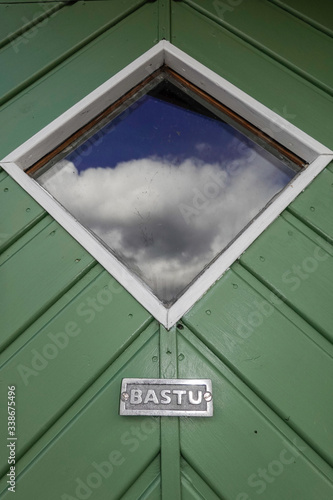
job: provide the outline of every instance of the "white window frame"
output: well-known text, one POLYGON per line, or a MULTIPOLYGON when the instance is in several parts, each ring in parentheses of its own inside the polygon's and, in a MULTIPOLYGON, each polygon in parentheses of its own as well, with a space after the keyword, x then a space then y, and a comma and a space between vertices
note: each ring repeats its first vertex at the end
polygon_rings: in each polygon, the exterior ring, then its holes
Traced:
POLYGON ((268 108, 239 89, 167 41, 162 41, 141 56, 84 98, 8 155, 0 162, 3 169, 21 186, 103 266, 134 297, 161 323, 168 329, 172 327, 203 295, 225 272, 232 264, 271 223, 324 168, 333 158, 333 152, 268 108), (109 252, 90 231, 85 228, 44 189, 33 179, 26 174, 25 170, 55 148, 76 131, 164 64, 240 115, 310 164, 279 195, 195 281, 170 308, 166 308, 144 283, 109 252))

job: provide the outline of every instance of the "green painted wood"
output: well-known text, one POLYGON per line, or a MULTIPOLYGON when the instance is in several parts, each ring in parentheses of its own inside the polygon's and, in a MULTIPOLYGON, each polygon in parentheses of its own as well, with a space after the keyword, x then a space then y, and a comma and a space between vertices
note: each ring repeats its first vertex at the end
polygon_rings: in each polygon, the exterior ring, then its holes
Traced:
POLYGON ((333 341, 333 332, 332 328, 333 312, 331 302, 331 291, 333 275, 333 247, 293 216, 285 212, 283 216, 279 217, 250 247, 241 258, 241 263, 273 291, 284 300, 308 322, 328 339, 333 341))
POLYGON ((1 108, 0 119, 0 127, 3 132, 0 151, 0 157, 3 157, 93 90, 151 47, 158 41, 157 24, 157 6, 153 3, 149 3, 132 14, 72 56, 60 65, 1 108), (64 93, 64 84, 67 89, 64 93))
POLYGON ((0 346, 1 350, 12 341, 26 328, 77 280, 88 271, 95 261, 92 257, 55 222, 53 222, 38 234, 18 252, 0 266, 0 287, 5 292, 0 303, 0 314, 2 321, 2 332, 0 346))
MULTIPOLYGON (((14 4, 23 5, 25 8, 25 4, 29 3, 30 4, 37 4, 41 3, 45 4, 58 3, 65 3, 71 1, 69 0, 1 0, 1 4, 16 5, 14 4)), ((88 1, 90 0, 86 0, 88 1)))
POLYGON ((212 378, 214 405, 214 417, 207 419, 192 418, 180 421, 182 455, 219 498, 226 500, 249 500, 260 495, 267 500, 275 500, 300 498, 304 500, 326 500, 333 495, 333 484, 326 474, 329 469, 299 437, 293 432, 267 407, 243 384, 188 330, 184 329, 178 339, 178 351, 184 355, 179 364, 179 376, 212 378))
POLYGON ((0 51, 0 65, 6 68, 0 81, 0 105, 4 103, 66 59, 72 54, 76 53, 79 49, 113 26, 142 4, 144 0, 131 0, 126 2, 110 1, 79 2, 56 11, 48 20, 48 23, 44 22, 19 36, 0 51), (47 51, 43 50, 47 44, 47 51))
MULTIPOLYGON (((6 4, 23 4, 28 3, 33 4, 44 3, 48 4, 61 3, 66 5, 69 6, 73 5, 75 1, 81 1, 79 0, 1 0, 0 4, 1 3, 6 4)), ((88 3, 101 1, 102 0, 86 0, 84 1, 88 3)), ((115 0, 104 0, 102 1, 108 2, 115 2, 115 0)), ((124 5, 127 1, 125 0, 119 0, 119 2, 123 2, 124 5)), ((146 2, 155 1, 157 0, 146 0, 146 2)))
POLYGON ((1 215, 0 224, 0 252, 10 245, 33 226, 43 217, 45 216, 45 212, 19 185, 8 176, 0 183, 0 211, 1 215))
POLYGON ((333 163, 332 162, 325 168, 328 170, 333 173, 333 163))
POLYGON ((8 260, 25 246, 29 242, 44 229, 51 224, 55 220, 51 216, 45 215, 41 220, 31 227, 28 231, 24 233, 15 241, 0 254, 0 267, 8 260))
MULTIPOLYGON (((44 237, 50 231, 51 217, 46 217, 22 234, 4 251, 0 259, 0 270, 6 269, 12 297, 8 300, 12 323, 20 333, 3 353, 1 377, 19 376, 22 440, 18 470, 21 474, 16 495, 23 500, 75 498, 76 477, 85 480, 96 469, 91 464, 106 461, 111 452, 119 449, 126 461, 115 468, 110 476, 97 478, 100 486, 92 487, 89 498, 161 498, 161 484, 156 467, 153 475, 151 467, 161 459, 165 498, 175 500, 173 478, 177 478, 176 496, 178 495, 179 459, 178 419, 162 419, 161 433, 154 418, 155 434, 147 419, 118 417, 120 381, 123 376, 158 377, 160 355, 161 373, 176 370, 175 361, 169 362, 176 350, 165 335, 161 344, 156 323, 139 333, 150 317, 126 292, 97 314, 91 324, 83 322, 92 314, 82 315, 84 343, 79 333, 38 375, 31 375, 26 387, 17 369, 19 362, 31 364, 32 348, 44 350, 48 334, 75 320, 81 299, 105 290, 100 266, 86 262, 77 276, 72 277, 74 252, 72 238, 63 236, 54 248, 44 243, 44 237), (18 321, 13 313, 21 315, 23 297, 30 307, 18 321), (44 267, 40 271, 35 262, 36 252, 44 267), (49 255, 56 266, 45 265, 49 255), (171 490, 165 486, 171 476, 171 490), (136 310, 143 314, 140 323, 136 310), (22 331, 23 319, 28 329, 22 331)), ((185 319, 198 338, 186 329, 178 332, 179 376, 213 378, 215 414, 212 419, 181 419, 181 447, 187 461, 181 463, 182 498, 213 498, 245 500, 259 496, 268 500, 280 499, 325 500, 332 497, 332 471, 316 451, 329 454, 330 438, 324 443, 325 427, 331 429, 328 419, 330 398, 328 382, 331 378, 328 308, 332 278, 325 266, 329 259, 320 250, 318 255, 325 258, 305 280, 310 282, 309 288, 299 287, 301 295, 284 290, 287 305, 268 295, 268 289, 279 291, 278 273, 268 267, 263 271, 251 262, 256 279, 239 265, 234 265, 231 274, 240 286, 229 291, 228 273, 196 306, 198 321, 185 319), (251 300, 271 304, 274 311, 241 345, 231 342, 239 320, 251 311, 251 300), (258 477, 259 469, 269 470, 270 481, 258 477), (206 314, 205 301, 209 296, 214 304, 206 314), (281 462, 281 452, 286 460, 294 457, 294 462, 281 462), (318 372, 324 376, 320 388, 315 395, 320 382, 318 372), (307 443, 301 440, 295 431, 307 438, 307 443)), ((174 41, 182 48, 276 111, 320 140, 332 145, 330 130, 331 100, 322 92, 269 56, 269 51, 283 52, 284 45, 262 26, 250 44, 182 3, 171 2, 174 41), (261 35, 268 45, 253 48, 261 35), (268 47, 270 40, 278 45, 268 47)), ((2 157, 155 43, 167 26, 163 0, 137 9, 116 25, 69 57, 64 50, 59 58, 54 53, 42 79, 35 70, 36 81, 5 105, 0 116, 2 157)), ((286 212, 281 224, 296 234, 292 246, 281 228, 269 234, 264 245, 256 248, 269 250, 286 271, 300 258, 302 266, 309 251, 319 245, 331 255, 333 250, 318 236, 330 232, 329 220, 318 207, 318 197, 322 195, 329 208, 329 191, 323 182, 312 194, 317 209, 305 221, 305 209, 300 206, 310 194, 309 189, 295 202, 297 219, 286 212)), ((318 77, 319 61, 295 61, 318 77)), ((234 13, 244 30, 255 25, 255 19, 234 13)), ((296 45, 290 48, 290 60, 297 57, 296 45)), ((251 10, 251 5, 240 2, 239 9, 251 10)), ((65 9, 83 8, 81 2, 65 9)), ((1 204, 7 205, 0 186, 1 204)), ((287 16, 296 27, 304 25, 287 16)), ((73 20, 75 31, 84 30, 73 20)), ((203 0, 200 7, 211 8, 203 0)), ((5 477, 0 484, 5 489, 5 477)), ((4 174, 0 183, 7 182, 4 174)))
POLYGON ((333 51, 333 39, 304 22, 298 19, 276 6, 264 0, 253 0, 249 2, 241 2, 234 6, 222 1, 212 2, 208 0, 186 0, 187 4, 197 9, 255 47, 267 54, 333 96, 333 66, 330 61, 330 55, 333 51))
POLYGON ((307 22, 318 29, 332 36, 333 36, 333 6, 331 0, 321 0, 318 2, 314 2, 310 0, 269 0, 282 7, 294 15, 307 22))
POLYGON ((290 70, 219 25, 181 2, 175 2, 172 7, 172 39, 173 43, 247 93, 273 110, 280 115, 329 147, 333 147, 332 135, 330 129, 333 106, 333 99, 325 93, 290 70), (311 103, 311 106, 304 106, 304 102, 311 103))
MULTIPOLYGON (((161 417, 161 490, 162 500, 181 500, 180 458, 179 441, 179 417, 161 417)), ((177 331, 175 326, 168 331, 160 324, 160 378, 177 378, 177 331)))
POLYGON ((333 211, 333 173, 326 168, 306 189, 288 208, 291 213, 300 219, 309 226, 327 241, 333 244, 333 219, 332 215, 333 211))
MULTIPOLYGON (((117 358, 140 333, 153 318, 106 271, 101 271, 101 267, 97 265, 99 273, 96 277, 96 268, 90 273, 93 278, 88 281, 88 275, 76 285, 76 296, 71 289, 67 297, 62 297, 63 308, 54 307, 56 316, 44 318, 43 326, 32 326, 27 334, 30 339, 6 360, 1 370, 2 376, 16 386, 20 395, 20 410, 23 415, 30 415, 20 425, 20 437, 17 448, 17 457, 21 456, 35 441, 73 402, 100 373, 117 358), (40 394, 49 394, 49 401, 47 405, 40 407, 39 402, 40 394), (69 378, 68 374, 74 371, 76 375, 69 378)), ((3 427, 1 436, 5 439, 5 428, 3 427)), ((1 466, 2 474, 5 462, 1 462, 1 466)))
POLYGON ((176 330, 175 326, 168 330, 160 324, 160 378, 177 378, 177 353, 176 330))
POLYGON ((61 2, 57 3, 40 2, 38 3, 22 3, 18 4, 2 3, 0 5, 0 47, 4 46, 5 44, 14 42, 15 38, 31 30, 28 34, 27 39, 32 36, 35 32, 34 28, 44 26, 48 23, 47 18, 65 5, 61 2))
MULTIPOLYGON (((154 329, 148 328, 139 337, 85 392, 82 396, 54 425, 17 464, 17 470, 20 476, 17 482, 16 499, 21 500, 33 500, 46 498, 50 500, 71 500, 94 494, 95 498, 119 499, 159 453, 160 439, 159 419, 143 417, 120 417, 119 412, 119 403, 121 380, 124 376, 135 377, 158 377, 159 365, 151 359, 158 354, 158 335, 156 324, 154 329)), ((39 407, 49 403, 49 394, 41 393, 39 407)), ((1 498, 7 499, 11 498, 11 492, 5 492, 1 498)), ((6 477, 0 483, 1 491, 6 487, 6 477)), ((75 377, 74 367, 67 375, 75 377)), ((58 391, 63 390, 59 384, 58 391)))
POLYGON ((6 178, 8 177, 8 175, 1 167, 0 169, 0 182, 6 178))
POLYGON ((181 459, 181 470, 182 474, 181 478, 182 488, 182 500, 223 500, 222 496, 217 496, 209 487, 198 474, 194 471, 184 459, 181 459))
POLYGON ((157 456, 154 460, 145 471, 141 474, 137 480, 122 497, 121 500, 160 500, 161 496, 160 491, 160 456, 157 456))
POLYGON ((64 310, 84 289, 86 287, 90 285, 94 279, 98 277, 104 270, 97 262, 92 268, 53 304, 42 314, 20 335, 9 345, 6 348, 0 355, 1 366, 2 366, 9 362, 12 356, 17 355, 20 349, 25 349, 30 341, 34 338, 36 334, 54 320, 56 316, 64 310))
POLYGON ((158 0, 158 15, 159 37, 160 40, 164 39, 170 40, 170 30, 171 8, 171 0, 158 0))
POLYGON ((205 296, 185 317, 184 321, 211 350, 225 363, 311 446, 326 460, 333 466, 333 444, 329 437, 333 432, 333 424, 331 416, 333 412, 332 390, 330 382, 333 378, 333 347, 329 342, 317 343, 316 333, 304 328, 302 321, 288 312, 288 307, 237 263, 205 296))

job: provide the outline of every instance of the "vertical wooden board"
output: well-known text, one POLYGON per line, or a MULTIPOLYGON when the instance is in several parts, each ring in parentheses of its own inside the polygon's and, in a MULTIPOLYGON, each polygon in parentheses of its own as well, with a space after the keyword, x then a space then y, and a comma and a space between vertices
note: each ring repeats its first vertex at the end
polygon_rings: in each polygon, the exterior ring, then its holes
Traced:
POLYGON ((161 496, 160 491, 160 456, 158 455, 154 460, 129 489, 121 498, 121 500, 160 500, 161 496))
POLYGON ((170 33, 171 25, 170 27, 171 7, 171 0, 158 0, 158 7, 159 15, 158 19, 159 29, 159 38, 160 40, 165 39, 170 41, 170 33))
POLYGON ((69 108, 150 48, 158 41, 157 9, 155 3, 148 3, 122 21, 72 56, 15 98, 2 107, 0 115, 0 127, 3 131, 0 157, 3 157, 14 149, 69 108))
MULTIPOLYGON (((140 338, 108 369, 82 397, 43 438, 45 445, 33 454, 34 458, 29 461, 27 456, 16 487, 16 499, 21 500, 47 499, 52 500, 68 500, 92 497, 111 500, 117 500, 149 465, 159 452, 160 447, 158 418, 137 417, 125 417, 119 415, 119 400, 122 377, 147 377, 158 378, 159 365, 151 360, 158 352, 158 336, 150 331, 149 336, 143 331, 144 341, 140 338)), ((2 498, 7 499, 11 498, 11 492, 6 492, 2 498)), ((47 399, 47 394, 40 397, 47 399)), ((1 486, 6 486, 3 480, 1 486)))
POLYGON ((19 333, 31 323, 91 267, 95 261, 72 237, 55 222, 53 222, 32 239, 27 245, 0 266, 0 286, 3 291, 2 298, 0 302, 0 316, 2 321, 1 350, 17 337, 19 333))
MULTIPOLYGON (((179 445, 179 417, 161 417, 161 492, 162 500, 169 500, 170 497, 174 500, 181 500, 180 454, 179 445)), ((177 378, 177 331, 175 326, 168 331, 160 324, 160 378, 177 378)))
POLYGON ((289 205, 288 210, 289 211, 308 225, 333 245, 333 173, 326 168, 306 189, 303 193, 298 196, 294 202, 289 205))
MULTIPOLYGON (((74 297, 53 318, 49 318, 43 327, 38 326, 35 332, 29 332, 30 340, 6 361, 1 370, 1 377, 17 387, 17 391, 20 395, 19 436, 16 451, 20 457, 36 440, 72 403, 87 386, 120 355, 148 324, 153 319, 105 270, 104 271, 74 297), (41 405, 41 395, 47 395, 46 401, 41 405), (21 421, 20 415, 25 415, 21 421)), ((7 460, 4 455, 1 467, 3 472, 7 460)), ((4 440, 6 430, 4 426, 0 432, 4 440)), ((6 410, 3 404, 1 413, 6 410)))
POLYGON ((229 29, 234 33, 264 52, 281 62, 288 67, 327 92, 333 95, 333 67, 330 62, 333 49, 333 41, 330 37, 266 0, 253 0, 249 2, 239 2, 233 6, 225 2, 212 2, 208 0, 188 0, 189 4, 229 29))
POLYGON ((224 500, 249 500, 262 494, 265 500, 293 500, 297 498, 304 500, 326 500, 333 495, 333 485, 306 455, 313 451, 303 444, 296 434, 287 439, 283 431, 283 423, 278 427, 272 422, 270 409, 260 411, 257 406, 256 398, 252 397, 245 386, 246 395, 231 373, 224 368, 222 363, 209 354, 210 362, 206 356, 206 349, 185 329, 179 338, 178 349, 184 355, 179 365, 179 376, 191 378, 212 378, 214 413, 213 418, 189 418, 181 420, 181 449, 183 457, 217 495, 224 500))
POLYGON ((0 253, 5 248, 11 244, 42 218, 45 214, 44 210, 14 181, 8 176, 1 182, 0 189, 0 211, 1 215, 0 222, 0 253))
POLYGON ((55 66, 59 64, 82 47, 125 17, 142 4, 144 0, 129 0, 126 5, 122 2, 106 2, 97 0, 93 2, 78 2, 52 13, 51 17, 34 26, 28 31, 20 35, 0 51, 0 65, 6 68, 0 81, 0 104, 2 104, 55 66), (47 52, 43 49, 47 45, 47 52))
POLYGON ((333 313, 331 296, 333 273, 333 250, 331 246, 290 214, 287 220, 288 212, 276 220, 250 247, 243 255, 240 260, 243 265, 279 296, 284 300, 308 322, 328 339, 333 341, 333 313))
POLYGON ((314 26, 318 29, 328 34, 333 35, 333 6, 331 0, 321 0, 317 2, 314 2, 310 0, 268 0, 280 6, 314 26))
POLYGON ((61 2, 57 3, 51 2, 47 2, 11 4, 7 2, 0 5, 0 48, 7 43, 11 43, 18 35, 27 30, 32 26, 34 26, 42 21, 53 12, 65 5, 61 2))
MULTIPOLYGON (((185 317, 184 321, 211 350, 223 361, 306 441, 327 461, 333 465, 333 424, 332 420, 333 408, 332 392, 333 366, 333 347, 327 342, 327 350, 315 343, 315 337, 310 339, 296 322, 287 316, 287 308, 284 304, 276 305, 279 299, 244 270, 241 277, 231 270, 224 276, 185 317)), ((235 269, 243 270, 236 264, 235 269)))
POLYGON ((333 140, 330 131, 333 99, 325 93, 268 56, 264 54, 214 22, 182 3, 174 2, 172 10, 172 40, 174 44, 247 93, 304 131, 329 147, 333 147, 333 140), (304 107, 304 102, 312 104, 304 107))

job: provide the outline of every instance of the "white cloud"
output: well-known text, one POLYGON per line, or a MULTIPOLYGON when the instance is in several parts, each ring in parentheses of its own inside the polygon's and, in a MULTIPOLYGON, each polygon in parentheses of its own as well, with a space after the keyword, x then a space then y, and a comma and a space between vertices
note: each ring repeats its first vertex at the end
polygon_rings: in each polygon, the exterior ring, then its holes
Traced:
POLYGON ((178 166, 159 159, 142 159, 121 163, 115 168, 91 168, 79 173, 73 164, 64 160, 40 177, 39 182, 85 226, 93 231, 140 275, 160 298, 166 301, 173 299, 236 235, 265 205, 274 194, 282 188, 281 180, 265 159, 258 155, 248 160, 241 160, 233 170, 221 170, 221 165, 200 163, 190 158, 178 166), (184 208, 191 213, 184 217, 184 208))

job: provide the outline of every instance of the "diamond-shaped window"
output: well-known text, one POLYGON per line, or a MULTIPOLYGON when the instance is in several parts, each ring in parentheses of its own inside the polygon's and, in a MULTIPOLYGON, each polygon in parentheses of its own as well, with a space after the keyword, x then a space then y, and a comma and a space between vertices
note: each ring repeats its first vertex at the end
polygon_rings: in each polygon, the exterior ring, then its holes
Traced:
POLYGON ((169 328, 186 311, 332 158, 332 152, 168 43, 161 43, 79 103, 6 158, 3 167, 26 189, 136 297, 157 318, 169 328))
POLYGON ((156 296, 167 306, 171 306, 195 278, 292 179, 300 168, 267 142, 260 140, 261 145, 254 141, 257 135, 215 106, 211 99, 196 91, 180 78, 166 70, 154 75, 114 106, 110 113, 89 130, 85 129, 81 136, 44 165, 32 168, 37 181, 50 193, 85 227, 92 231, 109 250, 148 285, 156 296))

